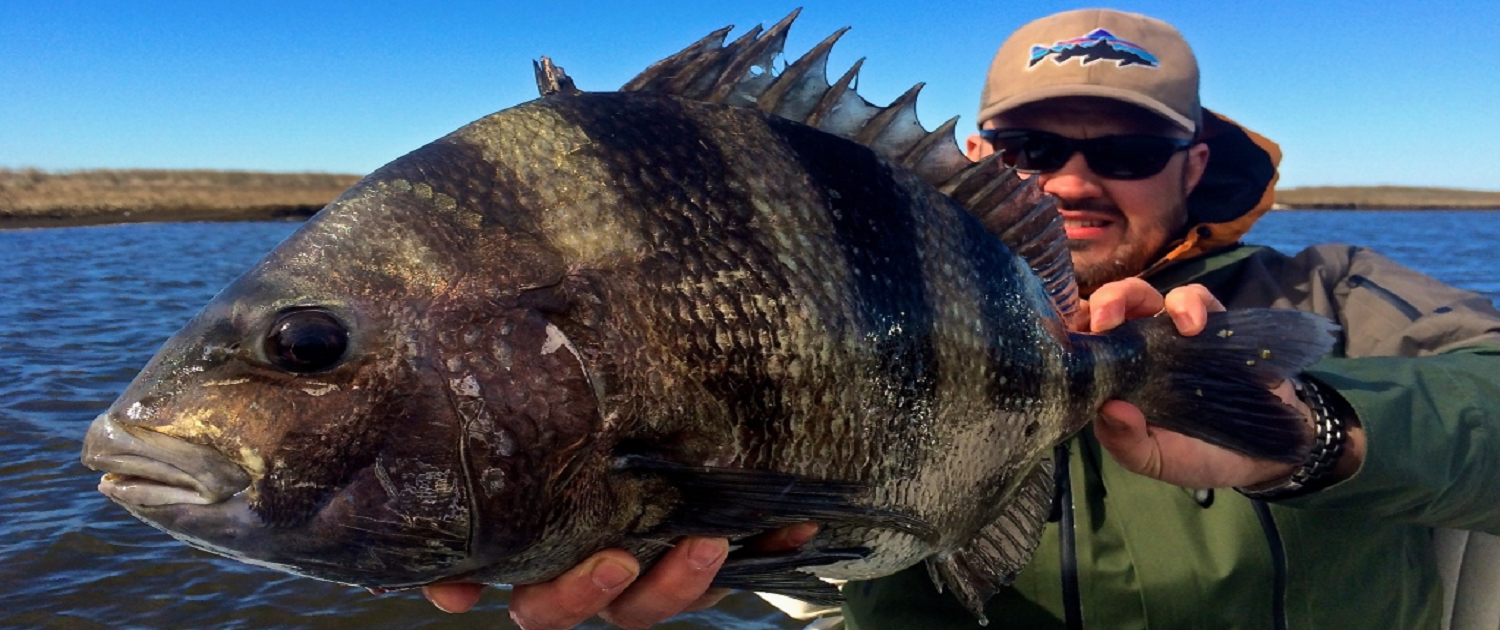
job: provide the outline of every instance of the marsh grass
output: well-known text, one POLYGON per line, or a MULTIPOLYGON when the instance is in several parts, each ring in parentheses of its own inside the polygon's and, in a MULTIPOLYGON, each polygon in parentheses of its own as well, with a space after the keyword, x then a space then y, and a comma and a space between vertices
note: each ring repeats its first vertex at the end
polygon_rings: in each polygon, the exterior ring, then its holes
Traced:
POLYGON ((1305 187, 1276 190, 1276 201, 1283 206, 1295 209, 1500 209, 1500 192, 1442 188, 1383 186, 1367 187, 1305 187))
POLYGON ((154 221, 295 219, 310 216, 360 179, 359 175, 316 173, 276 173, 237 171, 197 170, 112 169, 51 172, 34 169, 0 169, 0 227, 16 227, 154 221))

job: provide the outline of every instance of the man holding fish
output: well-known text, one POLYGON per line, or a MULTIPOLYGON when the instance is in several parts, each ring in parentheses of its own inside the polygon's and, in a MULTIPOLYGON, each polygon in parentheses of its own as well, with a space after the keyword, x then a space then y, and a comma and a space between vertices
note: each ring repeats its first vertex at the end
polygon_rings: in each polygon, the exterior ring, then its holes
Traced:
MULTIPOLYGON (((980 132, 967 140, 967 154, 975 161, 995 153, 1058 199, 1093 331, 1108 330, 1130 319, 1165 313, 1185 336, 1201 332, 1207 312, 1244 307, 1282 307, 1319 313, 1339 323, 1343 332, 1332 355, 1277 391, 1306 417, 1310 455, 1300 464, 1259 461, 1159 429, 1148 429, 1140 410, 1119 400, 1104 404, 1097 421, 1056 451, 1058 503, 1029 566, 987 603, 986 614, 1001 627, 1111 627, 1401 628, 1437 627, 1443 604, 1430 543, 1435 527, 1500 532, 1500 376, 1500 313, 1482 296, 1448 287, 1366 249, 1342 245, 1316 246, 1292 256, 1239 241, 1271 204, 1279 152, 1276 145, 1199 104, 1197 61, 1178 31, 1157 19, 1102 9, 1054 14, 1024 26, 1001 46, 981 94, 980 132)), ((552 582, 515 587, 511 616, 527 630, 570 627, 596 614, 623 627, 646 627, 683 611, 710 606, 725 594, 709 584, 730 551, 724 538, 686 538, 644 574, 628 552, 602 551, 552 582)), ((844 586, 844 618, 850 628, 975 627, 975 618, 948 594, 934 591, 922 566, 892 576, 844 586)), ((427 586, 427 597, 443 610, 464 611, 479 597, 477 584, 427 586)), ((794 549, 817 532, 810 522, 766 534, 755 545, 765 550, 794 549)))

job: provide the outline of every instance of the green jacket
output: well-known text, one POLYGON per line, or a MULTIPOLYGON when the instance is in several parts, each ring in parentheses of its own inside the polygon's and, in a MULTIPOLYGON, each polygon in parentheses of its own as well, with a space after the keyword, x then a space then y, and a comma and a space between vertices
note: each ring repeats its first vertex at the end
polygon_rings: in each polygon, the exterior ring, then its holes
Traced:
MULTIPOLYGON (((1432 547, 1433 528, 1473 529, 1500 535, 1500 312, 1483 296, 1449 287, 1366 249, 1341 245, 1319 245, 1293 256, 1236 242, 1269 205, 1270 196, 1253 194, 1255 184, 1269 189, 1274 182, 1275 146, 1213 114, 1211 122, 1238 144, 1212 154, 1261 157, 1240 172, 1255 175, 1254 185, 1237 189, 1241 205, 1201 203, 1193 214, 1199 224, 1147 278, 1161 291, 1187 283, 1204 283, 1230 308, 1274 306, 1318 312, 1342 326, 1338 347, 1307 373, 1337 391, 1353 407, 1368 437, 1365 464, 1351 479, 1321 491, 1275 504, 1251 501, 1231 490, 1194 492, 1123 471, 1101 448, 1088 428, 1068 443, 1066 468, 1072 508, 1063 510, 1072 535, 1050 522, 1029 567, 987 604, 992 628, 1066 628, 1065 590, 1085 628, 1439 629, 1443 600, 1432 547), (1269 160, 1245 140, 1270 149, 1269 160), (1076 551, 1065 562, 1064 541, 1076 551)), ((944 628, 978 628, 976 620, 949 595, 937 593, 922 565, 888 577, 845 585, 844 619, 852 630, 944 628)), ((1233 180, 1221 167, 1217 184, 1233 180)), ((1230 185, 1213 191, 1229 199, 1230 185)))

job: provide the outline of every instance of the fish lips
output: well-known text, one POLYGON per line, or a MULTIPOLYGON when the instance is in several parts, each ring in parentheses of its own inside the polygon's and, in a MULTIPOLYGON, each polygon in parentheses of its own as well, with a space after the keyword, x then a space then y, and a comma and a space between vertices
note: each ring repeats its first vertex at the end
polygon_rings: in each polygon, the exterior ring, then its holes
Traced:
POLYGON ((180 504, 209 505, 224 501, 248 488, 252 478, 242 467, 211 447, 192 443, 147 429, 126 427, 107 412, 95 418, 85 438, 81 462, 90 469, 105 472, 99 487, 101 492, 122 505, 146 507, 180 504))
POLYGON ((263 526, 255 514, 245 492, 214 504, 174 503, 147 505, 125 501, 106 491, 109 496, 136 517, 190 546, 238 561, 303 576, 349 584, 395 589, 421 585, 390 582, 376 578, 364 572, 351 570, 358 560, 345 554, 329 554, 329 542, 309 532, 279 530, 263 526))
POLYGON ((257 527, 244 492, 252 480, 246 471, 211 447, 195 444, 148 429, 127 426, 106 412, 95 418, 86 435, 81 460, 86 467, 104 473, 98 485, 99 491, 137 517, 190 544, 219 553, 226 553, 226 548, 213 542, 225 542, 257 527))
POLYGON ((394 589, 417 586, 473 571, 467 540, 430 540, 413 548, 396 546, 393 542, 410 538, 398 519, 375 519, 355 529, 348 525, 358 519, 355 488, 343 488, 306 524, 295 527, 268 527, 251 504, 251 475, 216 450, 140 427, 128 426, 107 413, 96 418, 85 439, 81 463, 104 473, 98 489, 134 516, 194 547, 244 562, 314 578, 350 584, 394 589))
POLYGON ((251 483, 251 476, 241 467, 210 447, 189 442, 144 428, 127 426, 107 412, 95 418, 86 435, 81 460, 86 467, 104 473, 99 483, 99 491, 138 518, 197 548, 249 560, 230 548, 243 548, 245 535, 260 529, 244 492, 251 483))

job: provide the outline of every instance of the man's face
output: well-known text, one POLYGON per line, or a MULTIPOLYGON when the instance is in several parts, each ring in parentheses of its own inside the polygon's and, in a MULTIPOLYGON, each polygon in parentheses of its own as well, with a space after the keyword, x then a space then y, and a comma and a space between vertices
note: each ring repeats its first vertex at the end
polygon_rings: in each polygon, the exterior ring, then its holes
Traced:
MULTIPOLYGON (((1105 283, 1139 274, 1164 254, 1167 245, 1181 236, 1186 228, 1186 198, 1201 177, 1208 158, 1208 147, 1200 143, 1175 154, 1160 173, 1140 180, 1107 179, 1091 171, 1082 153, 1074 153, 1060 170, 1035 175, 1044 191, 1055 196, 1064 219, 1080 289, 1086 295, 1105 283)), ((1075 139, 1127 134, 1143 134, 1187 138, 1192 135, 1141 109, 1115 101, 1090 98, 1068 98, 1045 101, 1006 112, 984 123, 984 128, 1042 130, 1075 139)), ((995 152, 990 143, 975 135, 967 140, 968 157, 976 160, 995 152)))

